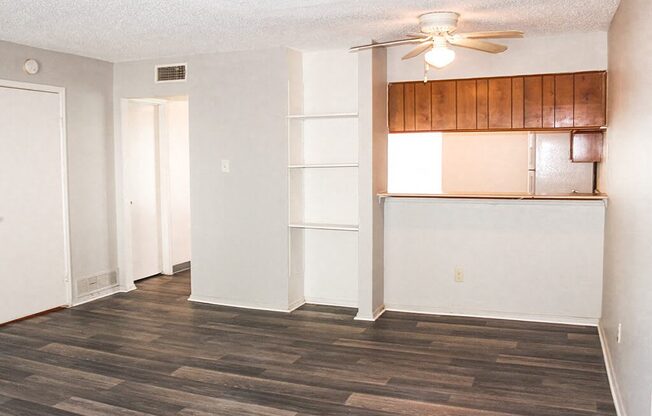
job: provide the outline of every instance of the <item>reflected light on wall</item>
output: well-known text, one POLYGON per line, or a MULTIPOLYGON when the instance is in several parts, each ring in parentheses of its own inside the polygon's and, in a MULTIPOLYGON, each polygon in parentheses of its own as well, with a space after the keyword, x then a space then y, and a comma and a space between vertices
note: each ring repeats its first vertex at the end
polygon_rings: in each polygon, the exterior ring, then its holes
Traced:
POLYGON ((442 193, 442 133, 410 133, 408 134, 390 134, 388 138, 388 192, 393 193, 442 193))

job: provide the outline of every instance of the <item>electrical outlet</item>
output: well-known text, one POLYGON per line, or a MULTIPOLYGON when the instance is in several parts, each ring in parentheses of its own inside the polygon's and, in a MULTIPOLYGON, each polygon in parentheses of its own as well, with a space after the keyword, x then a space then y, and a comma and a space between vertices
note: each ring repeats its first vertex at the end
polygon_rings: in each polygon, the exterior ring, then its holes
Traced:
POLYGON ((617 329, 617 343, 620 344, 622 339, 622 325, 623 324, 619 323, 617 329))
POLYGON ((230 161, 228 160, 221 160, 221 169, 223 173, 229 173, 230 171, 230 161))
POLYGON ((460 267, 456 267, 454 271, 454 276, 455 282, 463 282, 464 280, 464 272, 462 268, 460 267))

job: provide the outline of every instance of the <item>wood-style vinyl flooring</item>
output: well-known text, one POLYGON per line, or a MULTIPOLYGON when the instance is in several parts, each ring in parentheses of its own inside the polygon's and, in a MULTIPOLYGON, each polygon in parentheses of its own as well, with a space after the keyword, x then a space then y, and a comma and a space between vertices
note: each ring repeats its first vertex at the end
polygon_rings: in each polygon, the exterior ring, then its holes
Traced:
POLYGON ((596 328, 588 327, 456 317, 432 316, 387 312, 375 323, 354 321, 354 309, 307 305, 290 314, 230 308, 188 302, 189 282, 188 272, 172 277, 155 277, 139 282, 138 290, 0 327, 0 415, 116 415, 127 416, 160 415, 200 416, 215 415, 261 416, 336 415, 387 416, 391 415, 494 416, 509 415, 546 416, 615 415, 596 328))

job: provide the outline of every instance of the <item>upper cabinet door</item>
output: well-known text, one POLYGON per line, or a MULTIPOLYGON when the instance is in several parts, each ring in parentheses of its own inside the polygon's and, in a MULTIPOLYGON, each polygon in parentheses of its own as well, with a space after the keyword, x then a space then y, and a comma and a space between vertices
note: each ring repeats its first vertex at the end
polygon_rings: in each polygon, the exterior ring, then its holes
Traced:
POLYGON ((543 101, 542 76, 529 76, 524 78, 524 128, 543 128, 543 101))
POLYGON ((404 102, 404 84, 390 84, 388 91, 388 123, 390 132, 401 132, 405 131, 404 102))
POLYGON ((484 130, 488 129, 488 83, 487 79, 478 79, 476 82, 476 90, 477 112, 477 130, 484 130))
POLYGON ((415 94, 414 90, 415 86, 414 83, 405 83, 404 86, 404 131, 415 131, 416 127, 415 120, 415 94))
POLYGON ((457 81, 457 130, 474 130, 478 128, 477 123, 477 115, 478 111, 477 104, 477 93, 476 80, 473 79, 469 80, 463 80, 457 81))
POLYGON ((589 73, 580 73, 574 74, 574 127, 600 127, 606 125, 606 72, 591 72, 589 73))
POLYGON ((456 130, 457 126, 456 117, 457 117, 456 96, 456 81, 435 81, 431 83, 431 91, 432 131, 456 130))
POLYGON ((509 76, 503 78, 493 78, 488 80, 488 129, 512 129, 512 80, 509 76))
POLYGON ((555 128, 555 75, 544 75, 542 78, 542 128, 555 128))
POLYGON ((431 114, 431 83, 418 82, 414 84, 415 88, 415 122, 417 131, 432 131, 431 114))
POLYGON ((574 90, 574 76, 571 74, 555 75, 555 128, 562 128, 573 127, 574 90))
POLYGON ((512 80, 512 128, 516 129, 520 129, 524 127, 524 77, 513 77, 512 80))

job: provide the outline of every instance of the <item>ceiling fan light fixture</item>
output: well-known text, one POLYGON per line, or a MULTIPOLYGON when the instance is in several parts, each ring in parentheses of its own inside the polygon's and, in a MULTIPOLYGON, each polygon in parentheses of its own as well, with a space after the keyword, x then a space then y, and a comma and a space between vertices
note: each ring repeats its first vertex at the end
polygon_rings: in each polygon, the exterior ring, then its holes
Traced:
POLYGON ((440 69, 450 64, 455 58, 455 51, 451 49, 444 45, 439 45, 434 47, 426 53, 425 57, 425 61, 430 65, 440 69))

